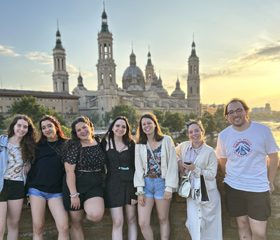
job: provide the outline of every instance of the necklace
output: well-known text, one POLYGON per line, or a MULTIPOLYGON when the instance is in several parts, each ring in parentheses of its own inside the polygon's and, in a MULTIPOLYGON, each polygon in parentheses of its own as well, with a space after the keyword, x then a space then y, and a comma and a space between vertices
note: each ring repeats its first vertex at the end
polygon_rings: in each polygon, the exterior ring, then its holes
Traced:
POLYGON ((58 141, 59 140, 55 141, 55 143, 52 147, 51 144, 47 141, 48 146, 52 149, 54 149, 54 148, 56 145, 58 141))

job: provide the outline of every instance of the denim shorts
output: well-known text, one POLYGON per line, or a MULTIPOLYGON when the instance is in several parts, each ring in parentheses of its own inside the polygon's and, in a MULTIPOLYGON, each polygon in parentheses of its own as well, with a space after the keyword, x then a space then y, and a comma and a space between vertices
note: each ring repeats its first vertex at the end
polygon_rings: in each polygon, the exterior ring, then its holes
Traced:
POLYGON ((46 200, 50 200, 50 199, 62 197, 62 192, 60 193, 48 193, 38 190, 34 188, 29 188, 28 191, 27 196, 33 195, 34 196, 40 197, 41 198, 45 198, 46 200))
POLYGON ((145 197, 148 197, 156 199, 164 199, 165 183, 165 179, 161 178, 162 177, 157 178, 153 178, 145 177, 145 184, 144 189, 143 189, 145 193, 145 197))

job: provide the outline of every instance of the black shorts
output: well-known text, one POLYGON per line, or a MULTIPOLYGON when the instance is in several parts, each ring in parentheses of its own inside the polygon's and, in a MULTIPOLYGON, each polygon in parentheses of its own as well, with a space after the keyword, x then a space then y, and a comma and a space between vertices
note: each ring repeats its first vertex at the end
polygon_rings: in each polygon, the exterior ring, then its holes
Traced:
POLYGON ((0 194, 0 202, 5 202, 9 200, 15 200, 22 199, 25 197, 25 193, 24 182, 22 181, 6 180, 4 179, 3 189, 2 190, 0 194))
POLYGON ((252 219, 260 221, 267 221, 269 216, 271 215, 271 211, 269 191, 263 192, 250 192, 238 190, 232 188, 227 184, 225 182, 225 200, 226 208, 229 213, 230 217, 236 217, 248 215, 252 219))
POLYGON ((76 178, 76 184, 77 192, 81 193, 80 194, 79 196, 80 200, 80 208, 76 210, 77 209, 71 208, 70 190, 69 192, 69 190, 66 181, 66 173, 63 180, 63 199, 64 207, 66 211, 75 211, 80 210, 84 208, 84 202, 88 199, 95 197, 99 197, 103 198, 102 177, 102 176, 101 172, 83 172, 77 171, 75 172, 76 178))

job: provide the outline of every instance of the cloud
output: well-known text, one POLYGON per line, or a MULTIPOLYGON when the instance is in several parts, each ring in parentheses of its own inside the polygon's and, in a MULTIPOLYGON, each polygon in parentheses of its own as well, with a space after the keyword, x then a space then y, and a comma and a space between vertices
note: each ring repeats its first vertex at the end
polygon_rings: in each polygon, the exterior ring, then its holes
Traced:
POLYGON ((30 52, 24 55, 24 56, 28 59, 32 61, 35 61, 41 64, 46 65, 53 64, 53 57, 44 52, 30 52))
POLYGON ((280 41, 277 41, 277 42, 260 47, 251 49, 244 53, 241 53, 239 58, 234 59, 224 60, 224 64, 223 62, 224 67, 221 67, 221 68, 208 73, 200 73, 201 79, 206 80, 218 77, 225 76, 231 76, 239 74, 242 70, 251 68, 251 67, 262 62, 279 62, 280 60, 280 41))
POLYGON ((1 45, 0 46, 0 55, 7 56, 15 57, 19 57, 21 55, 17 53, 15 53, 11 48, 13 47, 8 46, 10 47, 5 47, 1 45))

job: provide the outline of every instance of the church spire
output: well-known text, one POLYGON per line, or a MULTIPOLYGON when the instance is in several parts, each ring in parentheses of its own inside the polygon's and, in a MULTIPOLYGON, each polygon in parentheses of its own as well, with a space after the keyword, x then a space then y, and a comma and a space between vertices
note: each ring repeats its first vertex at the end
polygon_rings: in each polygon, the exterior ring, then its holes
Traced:
POLYGON ((103 8, 102 19, 101 32, 109 32, 107 20, 107 15, 105 9, 105 1, 103 1, 103 8))

